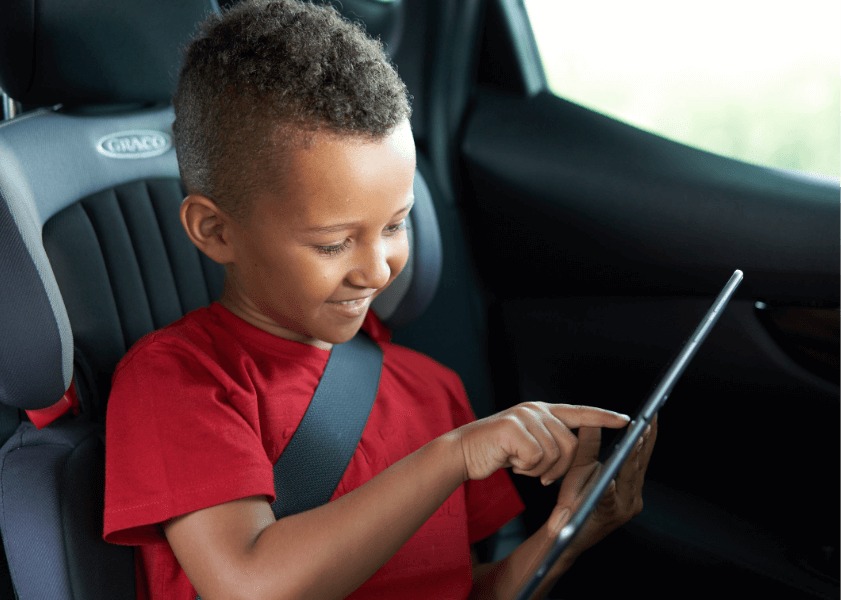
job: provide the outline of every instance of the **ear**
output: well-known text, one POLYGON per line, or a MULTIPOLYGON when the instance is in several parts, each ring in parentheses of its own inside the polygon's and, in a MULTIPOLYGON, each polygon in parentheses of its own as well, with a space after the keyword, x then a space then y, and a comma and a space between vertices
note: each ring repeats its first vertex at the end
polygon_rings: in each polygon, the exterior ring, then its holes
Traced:
POLYGON ((234 250, 231 240, 232 217, 225 212, 211 199, 197 194, 190 194, 183 200, 180 210, 180 216, 181 222, 188 236, 194 245, 211 259, 223 265, 233 262, 234 250))

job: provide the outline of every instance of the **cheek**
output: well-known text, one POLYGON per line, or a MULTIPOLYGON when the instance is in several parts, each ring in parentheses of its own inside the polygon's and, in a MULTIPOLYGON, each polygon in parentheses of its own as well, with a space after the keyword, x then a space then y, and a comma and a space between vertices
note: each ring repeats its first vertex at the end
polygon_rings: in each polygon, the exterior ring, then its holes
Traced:
POLYGON ((298 272, 297 281, 303 286, 306 291, 306 295, 314 299, 322 299, 331 295, 341 280, 340 271, 331 267, 333 265, 324 265, 314 264, 310 267, 298 272))
POLYGON ((308 257, 305 252, 301 252, 296 248, 280 248, 276 247, 260 256, 251 273, 252 280, 262 290, 261 295, 269 302, 279 302, 288 306, 309 302, 315 297, 319 296, 319 290, 324 286, 322 282, 324 275, 323 270, 308 257))
POLYGON ((319 303, 335 296, 336 290, 342 287, 343 283, 354 265, 351 253, 344 253, 338 256, 327 258, 320 257, 308 248, 304 248, 301 252, 296 252, 293 260, 290 261, 290 268, 287 273, 289 277, 289 285, 293 285, 298 289, 299 293, 306 302, 314 302, 319 303))

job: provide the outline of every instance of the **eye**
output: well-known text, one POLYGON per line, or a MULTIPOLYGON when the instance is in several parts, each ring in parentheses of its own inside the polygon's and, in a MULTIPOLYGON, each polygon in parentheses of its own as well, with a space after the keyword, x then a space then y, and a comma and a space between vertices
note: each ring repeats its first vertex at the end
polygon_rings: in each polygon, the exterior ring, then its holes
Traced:
POLYGON ((407 219, 405 218, 397 223, 387 226, 384 230, 386 234, 391 235, 397 234, 401 231, 406 229, 408 225, 407 219))
POLYGON ((350 246, 351 240, 348 238, 343 241, 342 243, 334 245, 319 245, 315 246, 318 253, 327 256, 334 256, 339 254, 350 246))

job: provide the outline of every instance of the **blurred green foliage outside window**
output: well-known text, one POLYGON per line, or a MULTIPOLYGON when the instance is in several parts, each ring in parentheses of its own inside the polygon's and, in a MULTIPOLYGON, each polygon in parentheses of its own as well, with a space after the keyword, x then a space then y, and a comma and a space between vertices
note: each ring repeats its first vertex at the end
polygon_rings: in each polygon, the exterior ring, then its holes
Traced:
POLYGON ((524 0, 549 87, 557 95, 643 129, 692 146, 751 163, 839 178, 841 170, 841 35, 841 3, 837 0, 710 0, 692 3, 667 0, 608 1, 524 0))

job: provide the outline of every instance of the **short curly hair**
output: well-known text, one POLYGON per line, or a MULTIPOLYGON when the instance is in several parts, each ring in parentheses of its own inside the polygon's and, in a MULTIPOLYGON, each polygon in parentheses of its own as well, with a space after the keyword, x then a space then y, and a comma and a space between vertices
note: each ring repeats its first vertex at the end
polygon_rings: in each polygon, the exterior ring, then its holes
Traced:
POLYGON ((269 169, 268 159, 278 160, 296 144, 304 143, 317 131, 377 139, 387 135, 412 114, 408 92, 380 42, 367 35, 362 25, 347 20, 330 5, 300 0, 243 0, 224 12, 207 17, 187 47, 174 98, 175 120, 173 127, 180 174, 188 192, 207 196, 232 215, 247 214, 249 196, 267 183, 266 174, 271 172, 270 185, 282 185, 282 174, 269 169))

